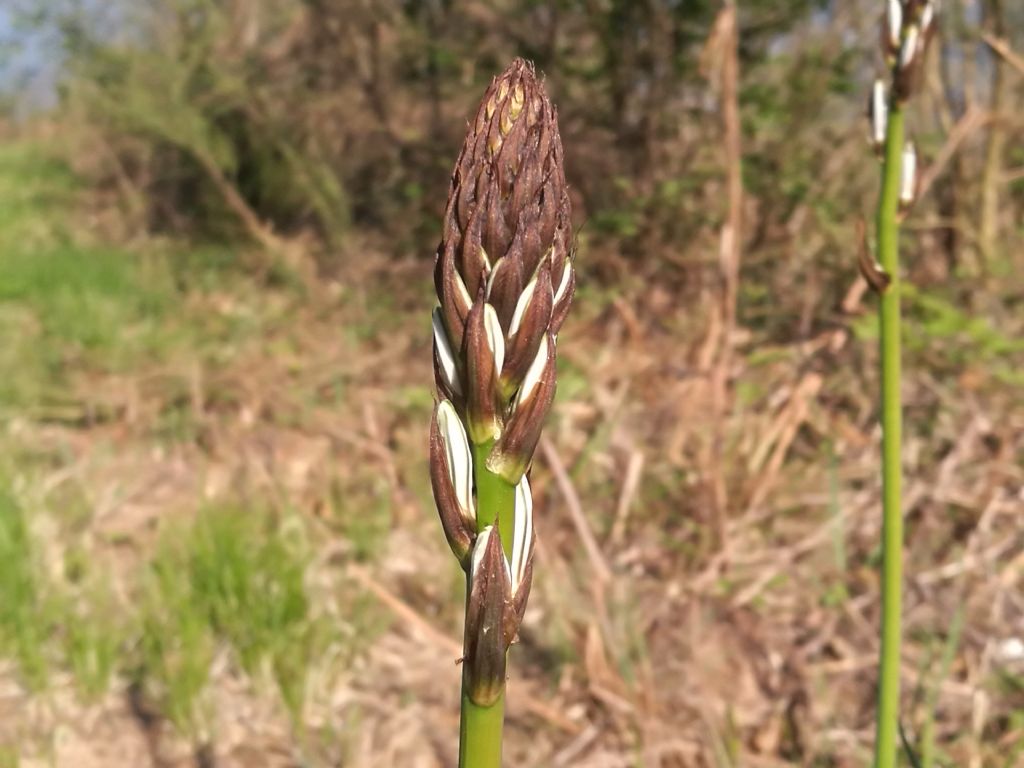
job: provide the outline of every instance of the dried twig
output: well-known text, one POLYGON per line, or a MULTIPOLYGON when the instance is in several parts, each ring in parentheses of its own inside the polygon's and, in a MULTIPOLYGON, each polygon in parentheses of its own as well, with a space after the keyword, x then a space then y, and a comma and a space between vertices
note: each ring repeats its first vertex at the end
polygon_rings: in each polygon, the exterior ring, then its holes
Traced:
POLYGON ((608 540, 608 545, 615 546, 620 544, 624 536, 629 513, 639 487, 644 465, 644 454, 638 450, 633 450, 630 455, 622 488, 616 510, 616 516, 608 540))
POLYGON ((705 68, 709 63, 716 71, 719 78, 727 177, 728 214, 720 232, 719 266, 722 280, 722 288, 718 310, 721 326, 714 364, 711 370, 711 393, 714 418, 712 439, 706 469, 709 473, 714 507, 716 531, 720 546, 724 544, 728 506, 728 496, 724 465, 725 423, 728 410, 728 384, 732 365, 740 266, 743 192, 741 170, 741 139, 738 101, 739 75, 738 36, 735 5, 728 1, 719 13, 705 48, 705 68))
POLYGON ((540 448, 564 499, 572 522, 579 536, 591 566, 595 578, 602 584, 608 583, 612 577, 612 572, 603 554, 582 508, 580 500, 558 452, 546 436, 540 438, 540 448))
POLYGON ((1008 41, 995 36, 988 32, 984 31, 981 34, 982 39, 998 54, 1021 75, 1024 76, 1024 58, 1013 51, 1010 47, 1008 41))

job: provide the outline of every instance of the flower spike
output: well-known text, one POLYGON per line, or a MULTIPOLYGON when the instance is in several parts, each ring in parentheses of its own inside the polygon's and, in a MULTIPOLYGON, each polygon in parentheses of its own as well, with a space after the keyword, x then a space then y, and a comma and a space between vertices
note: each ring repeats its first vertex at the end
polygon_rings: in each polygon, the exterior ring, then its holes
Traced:
POLYGON ((535 542, 532 495, 527 474, 555 389, 556 339, 573 299, 575 280, 571 209, 556 111, 532 65, 518 58, 487 89, 468 130, 452 175, 440 242, 436 250, 433 279, 438 303, 432 318, 434 374, 438 396, 430 431, 430 479, 446 540, 467 575, 467 605, 464 642, 461 765, 500 765, 500 736, 507 653, 520 628, 532 583, 535 542))

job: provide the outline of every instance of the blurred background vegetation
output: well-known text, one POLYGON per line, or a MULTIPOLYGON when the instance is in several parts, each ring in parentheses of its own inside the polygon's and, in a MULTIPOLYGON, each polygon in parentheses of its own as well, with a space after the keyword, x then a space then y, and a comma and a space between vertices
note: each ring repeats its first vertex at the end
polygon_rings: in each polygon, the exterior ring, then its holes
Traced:
MULTIPOLYGON (((534 481, 544 522, 536 596, 514 667, 528 681, 513 694, 508 757, 534 766, 861 765, 868 759, 872 706, 878 515, 874 302, 857 274, 858 220, 870 218, 879 177, 863 118, 869 84, 880 69, 876 1, 741 0, 734 46, 719 3, 702 0, 3 0, 0 7, 0 342, 0 765, 452 765, 456 717, 459 576, 447 558, 425 479, 425 432, 430 410, 429 277, 451 171, 467 120, 487 83, 516 54, 534 60, 557 104, 578 228, 579 299, 560 346, 560 393, 534 481), (728 105, 738 106, 742 199, 729 195, 728 105), (740 220, 738 279, 723 255, 732 212, 740 220)), ((1007 0, 948 0, 910 124, 923 170, 918 203, 905 221, 908 581, 905 722, 908 746, 927 765, 1016 766, 1024 759, 1024 470, 1024 7, 1007 0)))

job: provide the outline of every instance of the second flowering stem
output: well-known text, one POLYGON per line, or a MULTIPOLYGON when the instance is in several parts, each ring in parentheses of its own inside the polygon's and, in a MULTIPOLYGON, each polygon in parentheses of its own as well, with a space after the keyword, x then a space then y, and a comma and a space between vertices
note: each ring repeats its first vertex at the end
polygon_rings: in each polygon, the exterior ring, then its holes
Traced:
POLYGON ((900 668, 903 523, 901 497, 901 437, 900 284, 898 250, 899 226, 899 203, 904 135, 904 118, 901 106, 894 102, 890 107, 886 132, 881 187, 877 213, 877 247, 880 266, 892 279, 881 295, 879 303, 883 460, 882 622, 878 698, 875 768, 894 768, 897 764, 897 743, 900 695, 900 668))

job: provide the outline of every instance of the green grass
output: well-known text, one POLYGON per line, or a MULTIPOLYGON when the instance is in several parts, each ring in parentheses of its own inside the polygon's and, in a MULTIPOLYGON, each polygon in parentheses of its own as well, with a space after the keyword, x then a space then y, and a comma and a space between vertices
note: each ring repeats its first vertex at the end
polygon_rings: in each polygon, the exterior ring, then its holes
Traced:
MULTIPOLYGON (((905 352, 911 364, 926 365, 929 369, 953 375, 968 368, 978 369, 999 383, 1013 387, 1024 385, 1021 363, 1024 359, 1024 343, 1014 327, 1004 328, 991 318, 969 312, 959 306, 954 296, 940 293, 934 289, 925 290, 908 284, 903 286, 903 298, 908 313, 903 323, 907 326, 905 352)), ((872 314, 864 314, 853 323, 854 330, 861 340, 877 340, 879 334, 878 317, 872 314)))
POLYGON ((941 685, 949 676, 960 645, 965 619, 965 611, 962 604, 953 615, 947 635, 943 641, 937 665, 933 653, 929 653, 928 669, 922 671, 922 675, 928 675, 931 679, 927 681, 927 689, 924 711, 925 718, 921 728, 919 750, 921 768, 934 768, 939 765, 936 726, 941 685))
POLYGON ((63 608, 64 621, 63 632, 63 655, 72 673, 82 698, 86 700, 96 700, 107 691, 116 672, 118 663, 125 645, 126 631, 125 623, 109 590, 97 584, 89 586, 78 595, 70 598, 63 608))
MULTIPOLYGON (((59 450, 35 451, 15 440, 5 440, 0 484, 0 659, 14 660, 20 683, 33 690, 45 689, 56 671, 69 673, 84 701, 101 697, 116 679, 134 679, 180 731, 195 736, 208 724, 208 688, 213 660, 226 649, 236 670, 279 697, 283 707, 297 721, 304 702, 307 678, 337 634, 306 588, 307 564, 314 555, 301 520, 229 503, 208 507, 190 525, 170 523, 125 593, 113 592, 81 535, 93 519, 92 499, 78 493, 66 497, 68 483, 49 496, 46 511, 5 493, 11 477, 33 497, 33 485, 65 460, 59 450), (53 541, 35 541, 32 524, 38 514, 49 524, 40 527, 53 541), (62 568, 43 568, 45 555, 63 552, 62 568)), ((40 144, 17 142, 0 145, 0 380, 0 413, 28 421, 76 419, 85 400, 94 397, 94 382, 111 373, 142 375, 167 361, 151 385, 160 387, 165 407, 152 427, 154 437, 187 430, 189 394, 187 375, 197 359, 222 364, 240 342, 288 319, 293 296, 265 290, 241 273, 231 251, 210 246, 190 251, 177 244, 152 244, 141 253, 97 243, 83 223, 82 190, 70 169, 40 144), (188 310, 185 297, 197 299, 200 311, 188 310), (205 305, 212 296, 219 309, 210 313, 205 305)))
POLYGON ((22 511, 9 496, 0 494, 0 656, 15 660, 22 684, 33 690, 44 689, 56 668, 70 671, 84 701, 103 695, 116 675, 131 677, 142 683, 167 717, 184 733, 195 737, 210 715, 205 694, 217 648, 229 648, 238 670, 257 682, 269 681, 293 719, 299 720, 308 675, 336 637, 330 623, 316 607, 305 586, 306 566, 311 554, 302 526, 297 520, 280 523, 268 512, 229 505, 210 507, 190 526, 170 526, 164 531, 154 557, 144 566, 130 604, 120 605, 99 577, 82 566, 66 567, 64 576, 46 573, 36 562, 37 547, 22 511))
POLYGON ((21 683, 31 690, 44 690, 56 666, 69 668, 84 698, 95 698, 106 690, 114 673, 120 650, 126 640, 124 622, 118 620, 118 610, 109 591, 100 579, 91 579, 77 567, 64 567, 68 581, 46 571, 42 566, 40 549, 28 526, 26 513, 9 495, 0 493, 0 655, 16 661, 21 683))
POLYGON ((0 144, 0 306, 0 365, 6 373, 0 385, 0 409, 34 406, 67 398, 61 391, 70 368, 124 369, 141 355, 154 355, 164 343, 162 320, 175 305, 175 285, 165 259, 142 256, 107 246, 98 246, 73 234, 78 191, 75 179, 67 167, 36 144, 29 143, 0 144))
POLYGON ((31 689, 43 688, 48 678, 48 661, 46 651, 53 624, 53 606, 36 563, 35 552, 23 511, 10 496, 0 491, 0 654, 15 660, 24 683, 31 689))
POLYGON ((268 672, 293 718, 301 710, 307 673, 332 636, 328 624, 315 615, 304 582, 309 552, 302 529, 296 524, 278 525, 271 514, 233 505, 205 510, 190 531, 167 529, 158 554, 148 570, 142 613, 141 675, 158 689, 166 710, 180 727, 190 731, 203 714, 198 710, 217 642, 228 644, 241 670, 258 679, 268 672))
POLYGON ((273 675, 290 710, 295 713, 301 705, 305 672, 311 663, 318 645, 326 636, 326 627, 311 620, 311 608, 304 584, 305 563, 309 558, 308 546, 298 522, 291 525, 276 525, 270 516, 241 508, 227 508, 206 513, 195 527, 191 537, 188 567, 195 606, 204 613, 211 627, 231 644, 243 668, 253 675, 262 661, 269 662, 273 675))
POLYGON ((215 649, 214 638, 205 616, 193 600, 193 589, 189 578, 181 569, 188 555, 180 550, 181 542, 165 536, 157 555, 144 577, 140 612, 138 677, 158 701, 162 712, 183 732, 195 736, 208 713, 203 711, 200 697, 206 687, 215 649))

